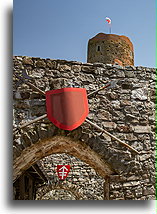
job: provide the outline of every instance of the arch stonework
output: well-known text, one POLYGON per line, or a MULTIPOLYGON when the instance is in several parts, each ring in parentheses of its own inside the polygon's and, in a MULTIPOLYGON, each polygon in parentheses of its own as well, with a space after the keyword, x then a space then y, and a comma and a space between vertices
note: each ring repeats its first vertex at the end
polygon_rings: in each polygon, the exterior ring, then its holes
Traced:
POLYGON ((83 200, 84 198, 87 199, 79 190, 79 189, 74 186, 71 185, 71 186, 59 184, 49 184, 51 185, 46 185, 39 189, 38 190, 36 196, 37 194, 36 200, 42 200, 43 196, 49 192, 53 190, 64 190, 69 192, 73 195, 75 196, 76 200, 81 200, 81 199, 83 200))
MULTIPOLYGON (((88 119, 97 124, 133 147, 140 152, 140 156, 135 154, 112 139, 104 134, 99 132, 95 129, 85 122, 75 130, 69 131, 60 130, 46 119, 41 120, 18 131, 14 136, 13 148, 14 164, 14 180, 31 165, 41 158, 49 154, 53 154, 53 151, 65 153, 68 147, 67 153, 75 156, 88 163, 94 168, 103 176, 107 174, 117 174, 114 179, 110 179, 110 199, 123 200, 144 200, 155 199, 155 150, 156 146, 155 137, 155 126, 156 76, 156 70, 153 68, 149 68, 138 66, 129 66, 123 67, 118 65, 114 65, 98 63, 84 63, 59 60, 42 59, 33 57, 22 57, 18 56, 13 58, 14 64, 14 72, 21 75, 21 69, 25 70, 32 78, 30 81, 44 91, 72 86, 77 88, 77 86, 86 88, 88 93, 92 92, 99 87, 112 80, 117 80, 116 88, 102 91, 89 98, 89 111, 88 119), (117 179, 119 175, 122 179, 117 179)), ((34 91, 28 85, 24 84, 16 86, 17 78, 13 77, 13 82, 14 88, 13 92, 14 100, 14 118, 13 123, 14 127, 33 119, 46 113, 45 102, 45 97, 34 91)))
POLYGON ((110 175, 115 173, 113 169, 106 163, 102 159, 100 155, 99 155, 95 152, 88 146, 84 143, 80 141, 76 141, 68 137, 60 136, 55 136, 49 139, 42 140, 32 145, 25 149, 21 152, 20 156, 15 159, 13 165, 13 180, 15 181, 20 175, 34 164, 39 160, 43 158, 52 154, 59 153, 66 153, 74 156, 87 163, 96 170, 97 173, 103 177, 110 175))

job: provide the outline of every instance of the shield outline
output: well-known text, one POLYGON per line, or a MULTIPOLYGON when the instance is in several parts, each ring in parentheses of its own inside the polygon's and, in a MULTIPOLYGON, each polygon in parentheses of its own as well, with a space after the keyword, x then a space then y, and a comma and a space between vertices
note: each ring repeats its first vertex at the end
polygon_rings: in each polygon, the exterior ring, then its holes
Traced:
POLYGON ((57 175, 60 180, 65 180, 67 178, 69 173, 71 169, 71 165, 57 165, 57 169, 56 172, 57 170, 57 175), (61 177, 60 179, 59 170, 61 168, 65 166, 68 170, 66 176, 62 179, 61 177))
POLYGON ((81 125, 85 120, 89 112, 88 103, 87 95, 86 90, 85 88, 60 88, 62 89, 58 89, 47 91, 46 92, 46 102, 47 116, 50 121, 56 126, 61 129, 65 130, 69 130, 70 131, 75 129, 81 125), (84 112, 80 118, 75 124, 69 126, 61 123, 56 119, 53 117, 52 112, 53 110, 51 104, 51 99, 49 99, 49 96, 53 94, 56 94, 64 92, 68 92, 69 91, 80 91, 82 93, 84 109, 84 112))

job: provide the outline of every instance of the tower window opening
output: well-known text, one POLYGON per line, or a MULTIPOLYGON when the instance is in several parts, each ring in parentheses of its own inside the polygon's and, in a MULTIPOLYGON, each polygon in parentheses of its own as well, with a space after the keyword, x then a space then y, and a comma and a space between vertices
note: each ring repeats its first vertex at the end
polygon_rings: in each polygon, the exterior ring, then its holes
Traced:
POLYGON ((97 51, 101 51, 101 48, 99 44, 97 47, 97 51))

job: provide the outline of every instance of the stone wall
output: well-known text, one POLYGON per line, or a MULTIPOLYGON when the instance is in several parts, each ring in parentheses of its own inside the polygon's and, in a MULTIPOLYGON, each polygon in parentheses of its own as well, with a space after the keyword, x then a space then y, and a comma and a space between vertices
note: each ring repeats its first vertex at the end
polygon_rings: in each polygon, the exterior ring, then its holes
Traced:
MULTIPOLYGON (((69 187, 76 192, 77 192, 81 195, 79 199, 84 200, 103 200, 104 196, 103 190, 104 180, 103 178, 96 173, 96 171, 87 164, 75 157, 70 155, 64 154, 56 154, 48 156, 42 159, 41 162, 46 172, 49 177, 50 183, 55 184, 55 186, 59 186, 61 185, 67 187, 69 187), (57 165, 70 165, 71 169, 66 180, 58 180, 57 171, 57 165)), ((52 190, 46 193, 48 194, 43 195, 42 199, 45 198, 43 199, 50 197, 52 201, 53 200, 75 200, 72 198, 75 198, 73 194, 72 195, 73 191, 69 191, 68 193, 65 191, 58 190, 58 191, 53 190, 54 186, 50 189, 52 190)), ((37 199, 42 196, 41 195, 39 189, 39 193, 37 195, 37 199)))
MULTIPOLYGON (((57 128, 46 119, 38 122, 16 133, 14 137, 14 158, 15 162, 23 155, 22 151, 34 144, 38 144, 41 140, 57 135, 70 137, 72 139, 82 142, 99 155, 101 159, 107 163, 112 168, 114 172, 110 179, 110 200, 144 200, 155 199, 155 76, 155 69, 138 66, 137 67, 131 66, 122 67, 118 65, 104 64, 100 63, 86 64, 79 62, 61 60, 43 59, 31 57, 22 57, 18 56, 13 58, 14 64, 14 72, 20 74, 23 69, 32 77, 31 82, 44 91, 66 87, 82 87, 86 88, 88 93, 102 86, 110 80, 117 80, 117 86, 113 89, 107 89, 100 92, 89 99, 89 106, 90 112, 88 116, 89 119, 139 151, 140 155, 135 154, 129 149, 121 145, 103 133, 101 133, 85 122, 78 129, 71 131, 64 131, 57 128)), ((13 113, 14 117, 13 126, 17 126, 46 113, 45 102, 45 97, 36 92, 32 91, 25 83, 15 87, 17 79, 13 76, 13 83, 14 109, 13 113)))

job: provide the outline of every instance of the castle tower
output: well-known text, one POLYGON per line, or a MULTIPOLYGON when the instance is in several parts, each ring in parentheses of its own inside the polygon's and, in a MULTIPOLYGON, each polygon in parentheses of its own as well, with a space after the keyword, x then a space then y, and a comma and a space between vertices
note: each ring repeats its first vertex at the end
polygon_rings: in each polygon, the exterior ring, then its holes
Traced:
POLYGON ((118 64, 123 66, 130 65, 134 65, 134 54, 133 45, 129 38, 125 36, 121 36, 113 34, 111 34, 99 33, 88 41, 88 45, 87 62, 93 63, 95 62, 99 62, 107 64, 118 64))

